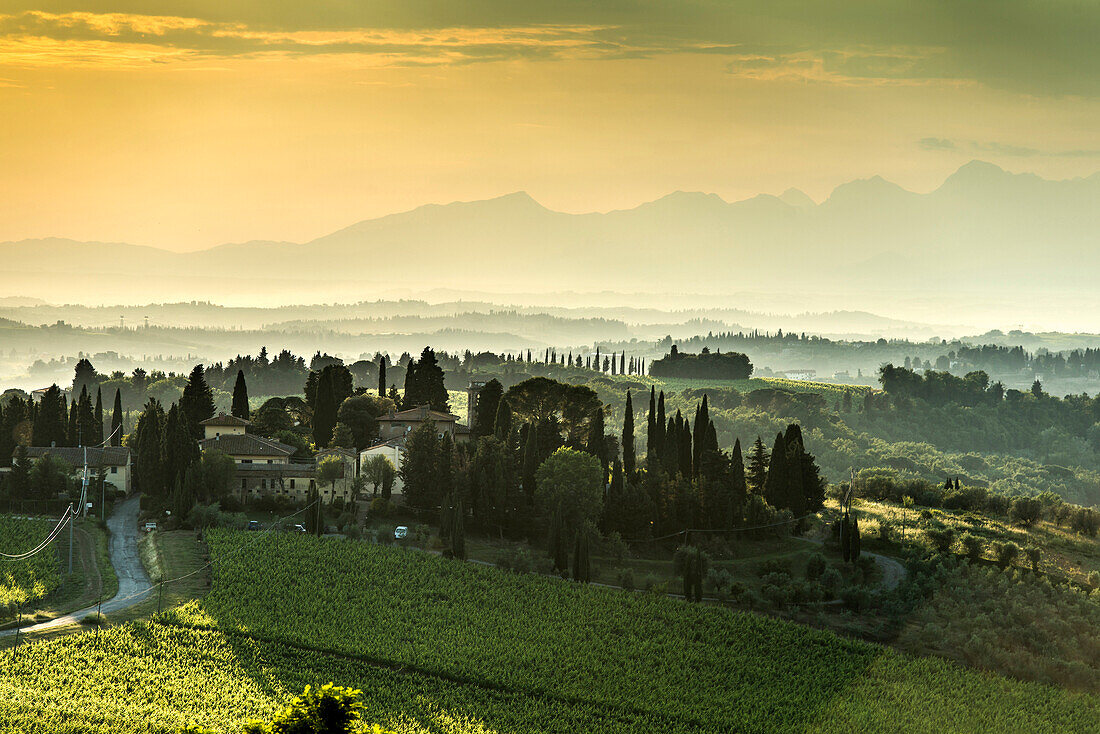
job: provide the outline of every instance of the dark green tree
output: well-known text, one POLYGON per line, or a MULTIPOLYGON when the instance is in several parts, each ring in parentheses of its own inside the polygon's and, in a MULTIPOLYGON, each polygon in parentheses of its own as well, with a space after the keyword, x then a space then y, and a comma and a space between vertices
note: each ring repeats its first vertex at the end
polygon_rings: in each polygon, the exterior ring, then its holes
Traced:
POLYGON ((184 422, 178 404, 173 404, 167 414, 162 442, 162 466, 165 477, 166 486, 174 487, 177 479, 182 480, 188 468, 200 458, 198 443, 192 438, 184 422))
POLYGON ((694 427, 692 462, 694 476, 698 476, 700 460, 707 443, 707 434, 710 429, 710 425, 708 401, 708 397, 705 393, 696 415, 694 427))
POLYGON ((501 383, 494 378, 485 383, 478 391, 475 398, 475 404, 473 414, 473 424, 471 428, 472 438, 476 439, 483 436, 493 435, 497 411, 504 392, 501 383))
POLYGON ((247 386, 243 370, 238 369, 236 379, 232 395, 231 414, 244 420, 249 420, 250 414, 247 386))
POLYGON ((747 485, 750 492, 757 495, 763 495, 765 488, 770 459, 770 455, 762 439, 758 435, 753 445, 746 474, 747 485))
POLYGON ((646 459, 647 467, 651 466, 652 458, 657 455, 656 442, 657 437, 656 428, 656 395, 655 386, 651 386, 651 391, 648 408, 647 417, 646 450, 646 459))
POLYGON ((430 422, 425 422, 407 434, 406 447, 401 460, 400 472, 404 487, 405 501, 409 506, 424 510, 432 510, 441 505, 442 495, 439 480, 439 473, 441 446, 435 425, 430 422))
POLYGON ((499 440, 506 443, 509 441, 511 435, 512 421, 512 413, 507 399, 502 396, 498 403, 496 415, 494 420, 493 435, 499 440))
POLYGON ((123 413, 120 389, 116 389, 111 424, 111 437, 110 444, 113 446, 121 446, 123 437, 123 413))
POLYGON ((636 468, 634 425, 634 415, 630 390, 628 390, 626 396, 624 419, 621 442, 624 470, 627 476, 633 476, 636 468))
POLYGON ((523 452, 522 475, 522 485, 529 502, 533 501, 535 495, 537 482, 536 473, 539 465, 538 432, 537 424, 531 422, 528 426, 526 443, 523 452))
POLYGON ((102 393, 101 388, 97 386, 95 403, 94 408, 94 433, 93 437, 96 445, 104 443, 104 429, 103 412, 102 393))
POLYGON ((163 463, 164 430, 166 421, 164 412, 159 402, 154 398, 149 398, 135 428, 132 438, 135 456, 134 463, 134 474, 140 491, 151 496, 164 496, 167 486, 163 463))
POLYGON ((386 356, 382 354, 379 358, 378 371, 378 397, 385 397, 386 393, 386 356))
POLYGON ((551 516, 548 550, 549 555, 552 560, 554 570, 561 572, 567 571, 569 566, 566 530, 561 510, 556 508, 551 516))
POLYGON ((215 405, 212 391, 205 379, 205 371, 202 364, 198 364, 192 370, 179 402, 181 416, 191 435, 196 441, 202 439, 204 433, 201 422, 213 417, 215 413, 215 405))
POLYGON ((576 534, 573 562, 573 579, 578 582, 587 584, 590 580, 591 569, 590 558, 590 547, 589 534, 586 528, 581 528, 576 534))
POLYGON ((777 509, 785 509, 789 507, 787 467, 786 462, 787 458, 786 443, 782 433, 778 433, 774 443, 765 482, 763 495, 768 504, 777 509))
POLYGON ((459 500, 453 511, 453 516, 452 527, 450 535, 452 556, 457 559, 466 560, 464 508, 461 500, 459 500))
POLYGON ((606 476, 609 460, 607 452, 607 443, 605 435, 605 425, 603 407, 595 410, 589 425, 589 434, 585 443, 585 451, 598 459, 603 470, 604 476, 606 476))
POLYGON ((319 375, 317 382, 313 420, 312 433, 315 445, 320 449, 328 447, 332 441, 334 432, 338 418, 338 405, 333 383, 335 373, 327 366, 319 375))

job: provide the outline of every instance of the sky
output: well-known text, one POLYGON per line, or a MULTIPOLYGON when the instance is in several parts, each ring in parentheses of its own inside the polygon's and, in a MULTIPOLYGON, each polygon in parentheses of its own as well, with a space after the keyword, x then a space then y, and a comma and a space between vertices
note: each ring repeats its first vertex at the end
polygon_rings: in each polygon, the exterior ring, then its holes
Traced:
POLYGON ((254 239, 307 241, 357 221, 429 203, 481 199, 524 189, 548 208, 575 213, 627 208, 677 190, 714 192, 730 201, 797 187, 819 201, 844 181, 880 175, 914 191, 930 191, 960 165, 975 158, 1050 178, 1085 176, 1100 170, 1100 8, 1094 0, 806 0, 542 1, 310 0, 64 1, 0 2, 0 241, 55 236, 189 250, 254 239))

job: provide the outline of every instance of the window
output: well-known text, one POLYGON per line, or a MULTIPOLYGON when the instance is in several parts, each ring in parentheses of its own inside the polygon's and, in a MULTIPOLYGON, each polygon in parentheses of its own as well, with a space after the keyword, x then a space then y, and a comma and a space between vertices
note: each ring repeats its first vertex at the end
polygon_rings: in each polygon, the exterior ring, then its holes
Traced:
POLYGON ((242 459, 241 462, 243 464, 253 464, 252 459, 242 459))
POLYGON ((289 480, 289 485, 290 489, 295 489, 295 478, 294 480, 293 478, 289 480))
POLYGON ((267 488, 267 478, 266 480, 265 478, 260 480, 260 489, 262 490, 266 490, 267 488))
POLYGON ((247 486, 247 479, 242 477, 241 482, 241 490, 245 490, 247 486))
POLYGON ((267 464, 272 464, 273 462, 273 460, 272 459, 268 459, 267 462, 267 464))
POLYGON ((110 468, 110 473, 113 474, 117 474, 118 468, 117 466, 113 466, 111 467, 110 468))

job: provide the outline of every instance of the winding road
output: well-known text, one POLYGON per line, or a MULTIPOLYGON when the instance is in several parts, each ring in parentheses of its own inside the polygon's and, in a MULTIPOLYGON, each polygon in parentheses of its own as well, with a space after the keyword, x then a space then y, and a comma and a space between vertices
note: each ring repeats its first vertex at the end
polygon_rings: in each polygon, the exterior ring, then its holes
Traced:
MULTIPOLYGON (((106 521, 110 531, 109 548, 110 559, 118 579, 118 591, 112 599, 103 601, 100 611, 107 614, 131 607, 143 601, 153 589, 142 564, 138 553, 140 498, 136 495, 117 505, 114 512, 106 521)), ((91 606, 44 622, 19 628, 20 633, 25 634, 73 624, 96 612, 98 606, 91 606)), ((0 631, 0 637, 12 636, 17 633, 15 628, 0 631)))

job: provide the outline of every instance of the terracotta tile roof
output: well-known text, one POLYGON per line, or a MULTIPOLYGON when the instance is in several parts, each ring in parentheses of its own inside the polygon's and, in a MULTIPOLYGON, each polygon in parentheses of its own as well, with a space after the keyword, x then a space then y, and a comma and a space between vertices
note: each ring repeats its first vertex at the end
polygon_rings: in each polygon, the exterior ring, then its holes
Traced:
POLYGON ((219 413, 218 415, 200 422, 201 426, 247 426, 251 425, 250 421, 234 416, 223 413, 219 413))
MULTIPOLYGON (((93 467, 114 466, 123 466, 129 461, 131 453, 130 449, 126 447, 114 447, 92 448, 86 448, 89 466, 93 467)), ((64 461, 74 467, 82 467, 84 462, 85 449, 80 447, 26 447, 27 458, 35 459, 47 454, 64 461)))
POLYGON ((251 434, 226 434, 211 438, 200 440, 199 445, 202 450, 214 449, 232 456, 270 456, 277 457, 289 456, 298 451, 295 447, 270 439, 251 434))

